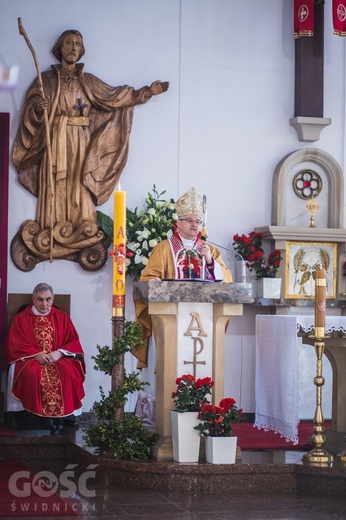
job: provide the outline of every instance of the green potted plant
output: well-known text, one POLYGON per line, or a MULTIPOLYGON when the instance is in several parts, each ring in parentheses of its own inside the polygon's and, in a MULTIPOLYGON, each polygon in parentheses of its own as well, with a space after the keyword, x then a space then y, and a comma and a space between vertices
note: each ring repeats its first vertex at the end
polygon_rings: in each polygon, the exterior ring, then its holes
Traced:
MULTIPOLYGON (((117 459, 127 459, 131 460, 146 459, 151 456, 151 450, 159 436, 144 427, 140 419, 132 414, 117 414, 118 410, 123 409, 128 399, 126 395, 143 389, 149 383, 140 381, 138 374, 134 372, 128 375, 124 369, 123 383, 115 390, 110 390, 107 396, 100 386, 101 401, 94 403, 92 410, 97 418, 97 422, 88 427, 84 432, 83 438, 86 442, 86 446, 93 447, 96 454, 117 459)), ((131 351, 142 342, 140 326, 137 322, 126 321, 124 325, 124 333, 118 338, 113 338, 113 348, 106 346, 101 347, 97 345, 98 354, 91 357, 95 362, 94 368, 111 376, 114 366, 122 364, 122 358, 125 353, 131 351)))

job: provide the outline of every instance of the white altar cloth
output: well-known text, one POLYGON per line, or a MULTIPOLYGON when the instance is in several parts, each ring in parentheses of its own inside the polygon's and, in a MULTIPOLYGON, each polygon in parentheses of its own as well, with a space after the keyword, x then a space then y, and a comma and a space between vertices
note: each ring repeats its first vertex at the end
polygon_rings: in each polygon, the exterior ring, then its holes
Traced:
MULTIPOLYGON (((303 316, 257 315, 256 320, 256 355, 255 388, 256 409, 255 424, 257 428, 278 433, 294 444, 298 444, 298 427, 299 421, 298 412, 299 394, 298 345, 297 334, 312 333, 314 326, 314 316, 303 316)), ((337 335, 346 335, 346 316, 326 316, 326 334, 337 335)))

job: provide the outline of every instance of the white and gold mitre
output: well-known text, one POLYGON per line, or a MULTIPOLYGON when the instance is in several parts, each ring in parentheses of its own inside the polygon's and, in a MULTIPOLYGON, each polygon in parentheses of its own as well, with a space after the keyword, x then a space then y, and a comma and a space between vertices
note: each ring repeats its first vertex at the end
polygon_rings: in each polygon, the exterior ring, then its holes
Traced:
POLYGON ((197 191, 194 187, 192 187, 176 201, 175 206, 177 213, 179 218, 183 216, 188 214, 197 215, 202 219, 203 213, 203 200, 201 195, 197 191))

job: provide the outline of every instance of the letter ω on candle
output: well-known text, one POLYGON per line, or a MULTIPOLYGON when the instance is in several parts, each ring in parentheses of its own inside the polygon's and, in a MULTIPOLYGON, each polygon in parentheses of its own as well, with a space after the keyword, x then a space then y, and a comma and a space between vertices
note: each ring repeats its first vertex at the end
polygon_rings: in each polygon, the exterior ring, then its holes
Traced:
POLYGON ((318 265, 315 272, 315 338, 325 338, 325 322, 326 300, 326 272, 321 265, 318 265))
POLYGON ((126 191, 121 191, 120 184, 118 185, 119 189, 114 192, 114 220, 113 243, 114 250, 113 254, 114 258, 113 271, 113 316, 124 316, 126 286, 125 285, 126 257, 126 191))

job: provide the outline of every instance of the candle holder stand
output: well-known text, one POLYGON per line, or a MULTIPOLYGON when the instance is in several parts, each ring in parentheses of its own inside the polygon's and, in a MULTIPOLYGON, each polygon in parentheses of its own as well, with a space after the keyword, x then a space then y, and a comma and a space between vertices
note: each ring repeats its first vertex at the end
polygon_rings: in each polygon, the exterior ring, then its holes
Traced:
POLYGON ((325 343, 324 338, 315 338, 315 351, 317 359, 316 368, 316 375, 314 379, 314 383, 316 387, 316 408, 314 418, 313 420, 314 424, 313 434, 311 438, 314 448, 306 454, 304 454, 302 459, 304 464, 317 466, 328 467, 332 465, 334 458, 324 447, 326 440, 324 433, 324 419, 322 409, 322 390, 325 380, 322 375, 322 356, 324 352, 325 343))
MULTIPOLYGON (((346 463, 346 448, 344 451, 339 454, 338 454, 336 458, 338 462, 340 462, 344 464, 346 463)), ((346 441, 346 436, 345 438, 345 443, 346 441)))

